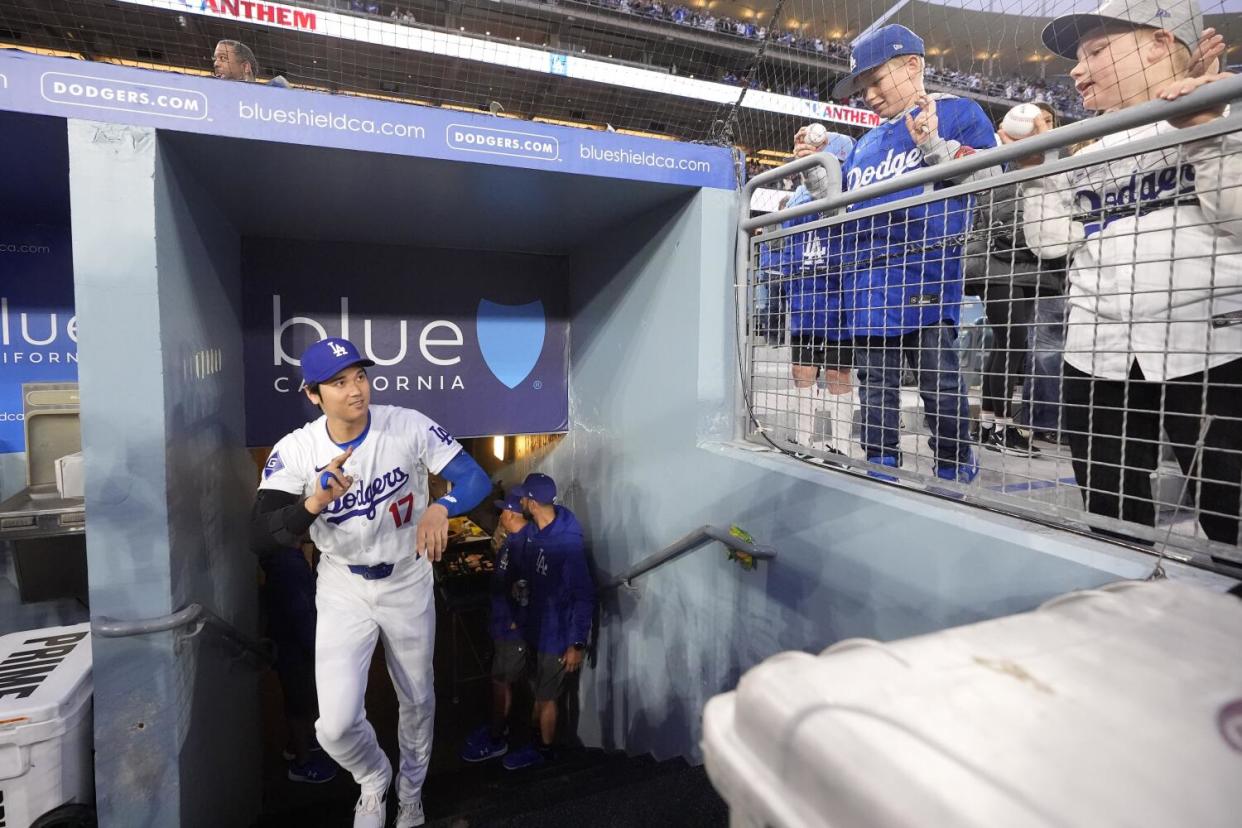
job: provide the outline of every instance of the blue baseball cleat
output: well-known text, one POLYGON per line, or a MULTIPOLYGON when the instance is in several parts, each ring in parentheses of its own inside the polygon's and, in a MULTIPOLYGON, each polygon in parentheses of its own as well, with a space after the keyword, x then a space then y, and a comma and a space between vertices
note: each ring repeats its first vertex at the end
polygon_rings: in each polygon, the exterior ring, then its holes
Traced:
POLYGON ((481 762, 504 755, 508 752, 508 745, 504 737, 496 738, 491 735, 490 727, 482 725, 470 734, 460 755, 461 759, 466 762, 473 763, 481 762))

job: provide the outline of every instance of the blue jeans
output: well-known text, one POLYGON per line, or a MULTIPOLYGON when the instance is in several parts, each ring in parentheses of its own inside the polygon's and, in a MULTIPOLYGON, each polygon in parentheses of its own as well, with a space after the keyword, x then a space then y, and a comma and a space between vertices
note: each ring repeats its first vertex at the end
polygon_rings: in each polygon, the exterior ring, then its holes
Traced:
POLYGON ((916 370, 926 418, 931 434, 929 444, 941 469, 971 462, 968 402, 960 372, 956 325, 942 323, 896 337, 868 337, 855 340, 856 356, 860 379, 860 399, 863 416, 862 443, 869 459, 884 456, 899 458, 900 388, 903 361, 907 361, 916 370))
POLYGON ((1041 295, 1036 297, 1032 323, 1031 354, 1032 375, 1023 388, 1024 409, 1015 419, 1039 431, 1057 431, 1061 420, 1063 373, 1063 354, 1066 336, 1067 300, 1064 295, 1041 295))

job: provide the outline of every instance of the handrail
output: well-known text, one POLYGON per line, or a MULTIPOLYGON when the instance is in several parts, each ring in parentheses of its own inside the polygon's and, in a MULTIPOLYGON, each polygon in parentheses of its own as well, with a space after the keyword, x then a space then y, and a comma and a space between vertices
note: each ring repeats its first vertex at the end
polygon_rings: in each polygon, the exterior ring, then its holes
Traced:
POLYGON ((203 626, 209 626, 232 644, 256 657, 266 664, 272 664, 275 659, 270 646, 263 641, 255 640, 238 630, 232 625, 199 603, 191 603, 180 610, 160 617, 123 621, 102 616, 92 620, 92 634, 107 638, 120 638, 168 631, 197 623, 203 626))
POLYGON ((773 560, 776 556, 776 551, 769 547, 758 545, 744 540, 734 535, 727 529, 709 525, 704 525, 687 534, 668 546, 642 560, 623 575, 618 577, 605 586, 605 590, 625 586, 632 586, 632 580, 653 570, 711 541, 717 541, 735 551, 743 553, 757 560, 773 560))
MULTIPOLYGON (((742 220, 739 228, 745 231, 814 213, 836 211, 860 202, 923 186, 929 186, 951 179, 960 179, 984 169, 1009 163, 1025 157, 1059 151, 1063 147, 1175 118, 1183 117, 1215 107, 1242 100, 1242 74, 1211 83, 1173 101, 1158 99, 1125 109, 1092 117, 1007 145, 992 148, 940 164, 915 169, 868 186, 776 212, 742 220)), ((773 169, 754 179, 770 180, 783 178, 800 169, 794 162, 773 169)))

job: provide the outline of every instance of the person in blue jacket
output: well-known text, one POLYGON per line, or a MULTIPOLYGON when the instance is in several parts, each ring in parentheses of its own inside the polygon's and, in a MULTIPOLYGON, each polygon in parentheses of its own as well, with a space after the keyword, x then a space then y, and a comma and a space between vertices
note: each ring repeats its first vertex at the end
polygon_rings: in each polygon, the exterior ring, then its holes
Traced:
POLYGON ((465 762, 477 763, 503 755, 509 750, 506 738, 507 723, 512 705, 512 686, 527 677, 529 648, 525 639, 525 615, 527 610, 529 574, 526 569, 526 549, 536 527, 525 517, 520 487, 513 487, 507 491, 503 500, 493 501, 500 511, 499 522, 506 535, 496 554, 495 564, 490 581, 490 601, 489 634, 493 644, 493 654, 491 670, 492 688, 492 706, 490 723, 479 726, 467 739, 461 757, 465 762))
POLYGON ((578 671, 582 663, 590 634, 596 602, 596 592, 587 563, 583 531, 572 511, 554 503, 557 489, 554 480, 545 474, 532 473, 522 483, 523 504, 535 527, 526 547, 525 567, 530 583, 530 601, 526 618, 527 643, 536 651, 534 675, 534 717, 537 723, 537 736, 530 744, 505 756, 502 766, 511 771, 542 764, 552 759, 552 747, 557 728, 558 702, 572 674, 578 671))
MULTIPOLYGON (((784 267, 786 287, 790 307, 791 373, 796 410, 795 442, 836 453, 847 453, 854 410, 851 376, 853 363, 851 335, 842 310, 840 255, 840 229, 840 225, 830 228, 818 228, 788 237, 788 253, 784 267), (817 433, 818 410, 826 412, 829 425, 825 434, 817 433), (822 372, 824 388, 818 383, 822 372)), ((855 146, 850 136, 830 132, 821 151, 829 152, 843 162, 855 146)), ((808 184, 799 186, 786 206, 794 207, 829 194, 811 192, 816 180, 808 178, 808 184)), ((782 228, 790 228, 817 220, 822 216, 814 213, 782 222, 782 228)))
MULTIPOLYGON (((970 483, 979 470, 970 442, 967 399, 959 368, 957 334, 963 290, 961 251, 972 209, 972 198, 959 196, 879 213, 842 224, 843 291, 847 318, 853 334, 863 416, 862 442, 869 462, 899 468, 900 378, 904 361, 916 368, 938 478, 970 483)), ((894 23, 861 36, 851 47, 850 74, 835 86, 834 99, 860 93, 883 122, 860 138, 843 167, 847 191, 856 191, 921 168, 944 163, 996 145, 994 130, 984 111, 973 101, 946 95, 929 95, 924 88, 924 42, 910 30, 894 23)), ((921 194, 923 187, 913 187, 885 195, 857 200, 848 210, 854 213, 921 194)), ((937 190, 996 173, 994 167, 967 177, 945 177, 934 185, 937 190)), ((801 156, 815 150, 796 138, 795 155, 801 156)))

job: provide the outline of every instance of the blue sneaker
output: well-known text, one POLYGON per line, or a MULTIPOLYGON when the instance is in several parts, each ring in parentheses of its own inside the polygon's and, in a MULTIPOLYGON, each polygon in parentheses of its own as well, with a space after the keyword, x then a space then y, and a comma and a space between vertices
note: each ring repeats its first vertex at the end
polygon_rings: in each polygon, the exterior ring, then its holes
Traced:
MULTIPOLYGON (((896 457, 884 455, 867 457, 869 463, 876 465, 897 468, 900 466, 900 460, 896 457)), ((877 479, 889 482, 898 482, 895 476, 876 471, 869 471, 868 475, 877 479)))
POLYGON ((289 762, 287 776, 290 781, 311 784, 322 784, 332 781, 338 773, 338 767, 335 762, 322 751, 313 751, 305 763, 289 762))
POLYGON ((508 755, 502 761, 503 767, 507 770, 516 770, 543 765, 549 761, 549 755, 538 748, 535 744, 531 743, 508 755))
POLYGON ((972 483, 979 473, 979 466, 973 449, 965 462, 960 462, 951 466, 943 466, 937 465, 935 472, 937 477, 941 479, 966 484, 972 483))
POLYGON ((493 738, 489 727, 485 725, 479 727, 468 736, 460 756, 463 761, 471 763, 481 762, 504 755, 508 752, 508 745, 504 738, 493 738))

